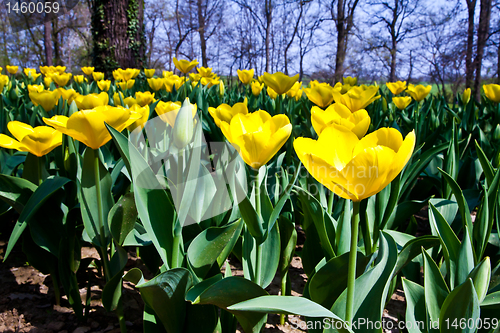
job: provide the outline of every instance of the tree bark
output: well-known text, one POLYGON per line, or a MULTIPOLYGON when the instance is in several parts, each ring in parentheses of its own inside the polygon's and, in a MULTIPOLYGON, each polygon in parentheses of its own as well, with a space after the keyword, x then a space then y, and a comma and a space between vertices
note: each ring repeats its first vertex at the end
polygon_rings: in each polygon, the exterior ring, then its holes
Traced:
POLYGON ((143 0, 91 0, 91 17, 92 33, 94 45, 94 52, 93 63, 97 71, 103 71, 109 74, 113 70, 119 67, 124 68, 142 68, 145 57, 145 43, 143 19, 144 19, 144 4, 143 0))
POLYGON ((265 55, 266 59, 265 66, 265 71, 269 73, 270 65, 270 34, 272 18, 272 0, 265 0, 265 11, 266 23, 265 36, 266 34, 265 41, 265 55))
POLYGON ((474 66, 476 74, 474 84, 474 90, 476 98, 479 102, 480 98, 481 70, 484 51, 488 37, 489 32, 491 11, 492 0, 481 0, 480 15, 479 25, 478 29, 477 48, 476 56, 474 62, 474 66))
POLYGON ((51 16, 50 14, 46 14, 44 22, 44 38, 45 60, 45 65, 48 66, 52 66, 53 64, 53 58, 52 41, 51 22, 50 18, 51 16))
POLYGON ((467 5, 468 9, 468 29, 467 36, 466 59, 465 58, 466 65, 466 88, 472 87, 473 83, 474 75, 474 69, 472 61, 474 41, 474 21, 476 2, 478 0, 466 0, 467 5))
POLYGON ((205 15, 203 12, 203 0, 197 0, 198 22, 198 29, 200 38, 200 42, 202 59, 202 66, 204 67, 208 67, 208 61, 206 51, 205 25, 205 15))
POLYGON ((393 17, 390 27, 391 39, 391 60, 390 69, 389 82, 396 82, 396 72, 397 50, 397 37, 396 24, 398 19, 399 1, 395 0, 394 3, 394 8, 392 9, 393 17))
POLYGON ((338 0, 337 5, 337 20, 336 24, 337 32, 337 46, 336 59, 334 79, 333 83, 342 81, 344 71, 343 66, 345 58, 345 38, 346 33, 344 23, 344 0, 338 0))

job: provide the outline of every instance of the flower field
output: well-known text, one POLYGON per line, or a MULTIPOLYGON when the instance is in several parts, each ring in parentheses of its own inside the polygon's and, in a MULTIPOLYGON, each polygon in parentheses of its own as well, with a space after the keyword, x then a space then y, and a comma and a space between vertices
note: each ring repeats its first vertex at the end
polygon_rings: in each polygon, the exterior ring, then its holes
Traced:
POLYGON ((281 325, 289 320, 288 314, 302 317, 307 332, 382 332, 383 311, 397 289, 403 290, 406 307, 398 328, 406 332, 498 332, 500 328, 500 85, 484 85, 477 101, 468 89, 448 102, 444 96, 430 94, 431 86, 394 82, 366 85, 349 76, 333 85, 315 80, 305 84, 281 72, 257 76, 253 69, 237 70, 238 78, 229 81, 194 61, 174 59, 176 72, 119 68, 108 75, 83 66, 81 75, 68 74, 65 67, 20 68, 8 65, 0 79, 0 215, 14 218, 3 260, 7 263, 14 248, 21 248, 29 264, 50 277, 55 291, 54 305, 66 299, 77 322, 88 320, 90 301, 81 298, 81 290, 102 285, 102 304, 125 333, 129 316, 124 310, 124 282, 133 283, 145 304, 134 316, 143 318, 143 332, 262 332, 270 314, 279 314, 281 325), (307 280, 300 296, 293 296, 289 271, 293 258, 299 257, 307 280), (126 266, 131 252, 144 263, 152 278, 136 267, 126 266), (99 258, 82 259, 82 246, 96 249, 99 258), (81 275, 89 270, 96 270, 99 280, 82 282, 81 275), (232 271, 228 260, 241 264, 243 275, 232 271), (269 288, 274 278, 280 280, 280 292, 269 288), (429 218, 417 223, 417 214, 425 214, 429 218), (299 234, 306 238, 298 248, 299 234))

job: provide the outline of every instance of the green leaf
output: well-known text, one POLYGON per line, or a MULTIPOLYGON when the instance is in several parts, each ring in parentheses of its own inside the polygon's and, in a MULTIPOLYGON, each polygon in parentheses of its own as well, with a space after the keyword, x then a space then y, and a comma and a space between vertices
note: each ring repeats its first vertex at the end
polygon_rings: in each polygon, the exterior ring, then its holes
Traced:
POLYGON ((426 306, 431 322, 438 323, 441 307, 449 293, 449 290, 436 264, 428 254, 426 251, 422 250, 424 261, 424 289, 426 306))
POLYGON ((133 181, 134 197, 138 213, 142 223, 153 243, 167 269, 172 261, 172 251, 174 223, 174 208, 167 194, 158 181, 155 175, 147 163, 137 150, 136 148, 130 149, 130 155, 134 162, 132 172, 133 181))
POLYGON ((187 251, 187 257, 189 262, 197 276, 203 279, 224 249, 228 243, 233 237, 236 232, 240 233, 243 225, 242 221, 240 220, 222 227, 210 227, 199 234, 191 243, 187 251))
POLYGON ((478 298, 471 279, 468 280, 453 290, 446 298, 442 306, 439 318, 439 324, 442 332, 450 332, 471 333, 476 332, 477 328, 475 326, 480 316, 480 310, 478 298), (469 318, 474 325, 470 325, 469 318), (453 324, 458 322, 458 327, 453 324))
POLYGON ((95 246, 107 245, 108 244, 101 244, 100 234, 104 234, 105 239, 109 242, 109 230, 107 220, 108 214, 114 204, 114 201, 111 192, 112 182, 111 175, 98 158, 98 175, 95 174, 95 164, 98 151, 90 148, 86 148, 84 153, 82 169, 86 172, 82 172, 81 185, 81 190, 78 194, 85 230, 95 246), (99 177, 102 214, 102 221, 103 225, 100 225, 96 188, 96 177, 99 177))
MULTIPOLYGON (((265 313, 288 314, 310 317, 318 317, 329 318, 333 320, 333 326, 337 322, 341 322, 344 327, 349 326, 343 320, 327 309, 320 305, 308 299, 302 297, 269 295, 254 298, 246 301, 240 302, 228 307, 228 310, 249 311, 265 313)), ((340 330, 346 332, 349 330, 340 330)))
POLYGON ((323 208, 316 198, 312 196, 308 196, 304 191, 299 191, 299 197, 301 201, 304 214, 308 214, 308 215, 313 222, 317 232, 320 239, 320 244, 324 252, 327 261, 336 256, 331 243, 327 231, 325 217, 326 219, 327 212, 323 208))
MULTIPOLYGON (((332 258, 312 276, 308 284, 309 298, 315 302, 327 308, 331 308, 335 301, 347 287, 347 281, 349 257, 349 253, 344 253, 343 255, 332 258)), ((366 266, 369 262, 369 258, 364 256, 361 252, 357 251, 356 276, 357 277, 364 273, 366 266)))
POLYGON ((449 184, 452 191, 458 204, 462 219, 462 223, 466 224, 468 226, 469 230, 473 230, 472 220, 471 218, 470 211, 462 191, 458 185, 452 177, 444 171, 438 167, 438 169, 441 173, 448 184, 449 184))
POLYGON ((425 304, 424 288, 418 284, 404 278, 402 278, 402 283, 406 300, 405 322, 415 324, 413 325, 408 325, 407 329, 409 333, 417 333, 426 332, 425 327, 419 326, 420 325, 427 322, 427 318, 425 304))
POLYGON ((110 231, 113 238, 121 247, 129 234, 134 228, 138 215, 138 213, 135 204, 134 197, 133 193, 128 193, 122 197, 111 209, 108 216, 108 222, 110 231))
MULTIPOLYGON (((49 197, 70 181, 69 179, 62 177, 51 176, 42 183, 34 192, 26 203, 19 217, 15 227, 9 239, 4 260, 7 258, 15 244, 24 230, 36 213, 44 204, 49 197)), ((46 238, 40 239, 44 241, 38 245, 57 256, 59 249, 59 239, 54 239, 52 236, 51 239, 46 238)))
POLYGON ((116 250, 113 256, 110 261, 110 273, 111 277, 104 287, 102 294, 102 301, 103 305, 107 311, 114 311, 117 307, 121 299, 122 293, 122 278, 125 267, 127 263, 128 257, 127 252, 120 246, 116 246, 116 250))
POLYGON ((227 307, 256 297, 268 295, 266 291, 256 284, 248 280, 241 277, 227 277, 218 282, 213 284, 203 292, 194 300, 193 304, 212 304, 217 306, 234 314, 245 332, 249 332, 256 333, 260 331, 266 320, 266 315, 258 312, 229 310, 227 307))
POLYGON ((487 182, 488 186, 490 186, 493 180, 494 176, 494 172, 493 167, 486 156, 484 152, 476 140, 475 142, 476 152, 482 168, 484 174, 487 182))
POLYGON ((241 199, 238 205, 241 215, 250 233, 256 240, 259 245, 264 241, 267 236, 267 230, 265 233, 263 228, 264 222, 261 217, 256 211, 252 204, 244 192, 239 180, 235 176, 235 185, 236 195, 239 201, 241 199))
POLYGON ((491 293, 487 295, 481 304, 481 307, 486 307, 496 309, 500 309, 500 291, 496 291, 498 292, 491 293))
MULTIPOLYGON (((397 259, 397 249, 395 241, 387 233, 381 232, 380 241, 380 246, 375 265, 355 280, 354 303, 354 318, 353 322, 358 322, 360 318, 366 319, 368 321, 379 321, 382 316, 384 309, 390 284, 397 259)), ((332 308, 332 312, 336 313, 339 317, 344 318, 345 316, 347 288, 335 302, 332 308)), ((357 328, 356 333, 367 332, 373 332, 373 330, 368 330, 367 326, 357 328)), ((376 331, 382 332, 380 329, 376 331)))
POLYGON ((282 215, 278 220, 278 225, 280 236, 281 253, 280 258, 280 262, 279 269, 282 280, 287 273, 294 255, 297 241, 297 233, 294 225, 289 219, 282 215))
POLYGON ((145 303, 154 310, 156 314, 161 321, 168 333, 182 333, 186 316, 186 305, 184 297, 187 291, 192 285, 192 279, 189 271, 183 268, 175 268, 160 274, 151 280, 147 282, 135 285, 140 291, 145 303))
POLYGON ((465 282, 468 278, 470 273, 474 268, 475 264, 474 259, 474 255, 471 242, 470 243, 469 232, 467 226, 465 226, 465 231, 462 242, 460 246, 459 255, 457 259, 456 266, 457 271, 456 276, 456 280, 455 282, 457 286, 465 282))
POLYGON ((443 248, 443 252, 447 265, 451 288, 455 286, 456 275, 460 249, 460 242, 448 223, 441 214, 434 206, 432 203, 429 203, 429 219, 431 227, 440 239, 443 248))
POLYGON ((122 134, 112 127, 105 123, 106 126, 118 149, 127 169, 129 174, 131 175, 131 169, 130 160, 131 162, 129 151, 129 140, 122 134))
POLYGON ((6 175, 0 175, 0 198, 11 206, 20 214, 24 208, 24 206, 38 186, 27 180, 18 177, 14 177, 6 175))
POLYGON ((422 253, 421 250, 422 248, 427 249, 440 245, 440 241, 438 237, 428 235, 430 236, 421 236, 411 240, 406 243, 403 248, 399 253, 395 270, 394 276, 398 274, 404 266, 405 267, 413 259, 422 253))

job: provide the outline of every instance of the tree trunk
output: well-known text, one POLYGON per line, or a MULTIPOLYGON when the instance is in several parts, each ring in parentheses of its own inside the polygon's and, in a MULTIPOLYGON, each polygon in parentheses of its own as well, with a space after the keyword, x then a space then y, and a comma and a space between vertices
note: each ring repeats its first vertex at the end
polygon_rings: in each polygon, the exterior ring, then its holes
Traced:
POLYGON ((396 45, 393 41, 393 44, 391 52, 391 62, 390 71, 389 82, 395 82, 396 80, 396 62, 397 52, 396 45))
POLYGON ((476 98, 479 102, 480 98, 481 70, 484 51, 489 32, 492 0, 481 0, 480 14, 480 18, 479 22, 477 44, 477 50, 476 57, 474 61, 474 66, 476 74, 474 85, 474 90, 476 98))
POLYGON ((119 67, 124 68, 142 68, 145 57, 145 39, 143 22, 144 14, 144 4, 143 0, 92 0, 91 5, 91 17, 92 33, 94 45, 93 63, 97 71, 103 71, 109 74, 113 70, 119 67))
POLYGON ((44 38, 45 60, 45 65, 48 66, 52 66, 53 64, 52 40, 52 38, 50 14, 46 14, 44 22, 44 38))
POLYGON ((473 83, 474 75, 474 69, 472 61, 474 38, 474 21, 476 2, 478 0, 466 0, 468 9, 468 29, 467 36, 466 59, 465 58, 466 65, 466 88, 472 87, 473 83))
POLYGON ((337 32, 337 47, 335 68, 334 79, 334 83, 342 81, 344 69, 343 66, 345 58, 346 48, 345 42, 347 38, 346 37, 347 31, 346 33, 344 22, 345 18, 344 7, 344 0, 338 0, 337 5, 337 20, 336 24, 337 32))
POLYGON ((389 82, 396 82, 396 71, 397 49, 397 37, 396 25, 398 18, 399 5, 399 1, 395 0, 394 3, 394 7, 392 11, 393 15, 392 21, 390 26, 391 40, 391 60, 390 69, 389 82))
POLYGON ((61 49, 59 39, 58 22, 56 17, 52 21, 52 40, 54 47, 54 63, 57 67, 62 65, 61 53, 61 49))
POLYGON ((266 24, 265 35, 266 33, 265 42, 265 58, 266 56, 265 71, 269 73, 270 63, 270 33, 272 18, 272 0, 265 0, 265 8, 266 24))
POLYGON ((205 28, 205 16, 203 12, 203 0, 197 0, 198 19, 200 42, 201 46, 202 64, 203 67, 208 67, 208 61, 206 53, 206 49, 205 28))

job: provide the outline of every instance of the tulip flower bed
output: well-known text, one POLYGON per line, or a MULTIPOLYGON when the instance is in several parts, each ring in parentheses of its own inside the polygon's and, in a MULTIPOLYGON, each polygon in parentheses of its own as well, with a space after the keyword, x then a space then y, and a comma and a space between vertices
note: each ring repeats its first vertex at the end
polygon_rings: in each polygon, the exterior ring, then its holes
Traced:
POLYGON ((155 77, 155 70, 117 69, 109 79, 89 66, 73 77, 62 67, 18 70, 15 66, 7 66, 8 75, 0 75, 0 199, 0 215, 13 221, 3 261, 10 262, 13 251, 23 251, 29 264, 50 277, 57 306, 63 296, 72 309, 75 323, 89 320, 90 300, 82 299, 81 292, 102 285, 101 304, 126 333, 128 318, 143 318, 143 332, 261 332, 270 314, 279 314, 281 325, 292 315, 301 316, 305 332, 383 332, 382 317, 387 303, 398 289, 403 291, 407 305, 398 327, 413 332, 494 332, 500 325, 500 216, 498 191, 500 183, 500 85, 485 85, 480 103, 471 99, 469 89, 449 104, 442 96, 430 96, 430 87, 396 82, 382 86, 360 85, 352 77, 334 85, 312 81, 304 88, 296 76, 265 73, 256 80, 254 70, 238 70, 239 84, 227 84, 209 68, 197 67, 198 62, 173 59, 180 76, 166 71, 155 77), (307 281, 299 296, 292 296, 291 261, 298 255, 307 281), (124 283, 139 291, 145 306, 131 315, 124 283), (146 267, 127 266, 131 252, 146 267), (427 213, 426 225, 418 224, 415 215, 427 213), (237 275, 228 262, 241 264, 242 274, 237 275), (96 255, 82 258, 82 250, 91 247, 96 255), (297 248, 298 231, 306 240, 297 248), (278 278, 279 290, 268 288, 278 278), (95 279, 84 278, 95 271, 95 279))

